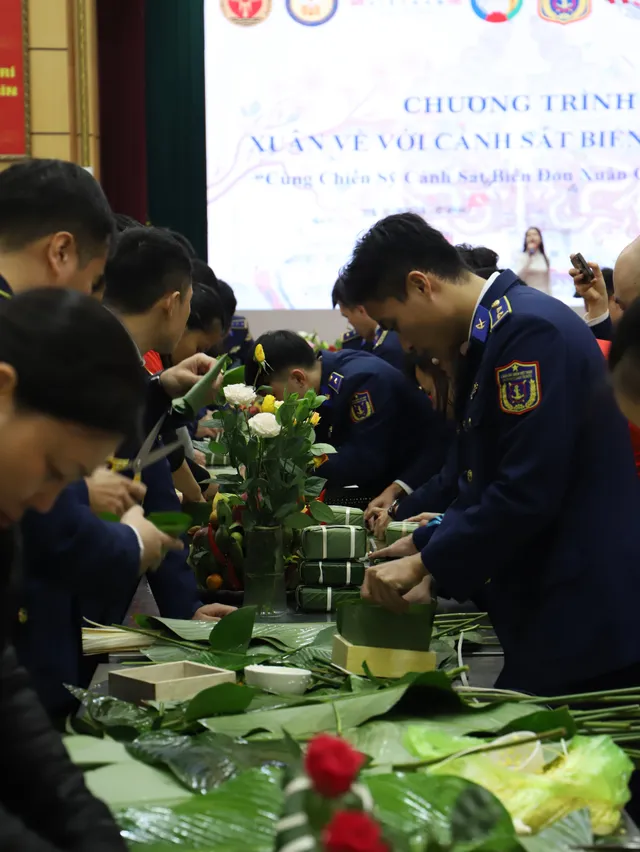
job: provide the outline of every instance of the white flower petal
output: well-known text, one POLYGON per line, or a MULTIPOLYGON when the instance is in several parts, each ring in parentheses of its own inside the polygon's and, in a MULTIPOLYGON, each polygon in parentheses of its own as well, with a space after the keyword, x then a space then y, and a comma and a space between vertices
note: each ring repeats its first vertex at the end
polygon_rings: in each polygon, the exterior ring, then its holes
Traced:
POLYGON ((264 438, 270 438, 278 436, 281 431, 281 426, 278 422, 274 414, 266 412, 262 412, 257 414, 248 421, 250 431, 256 436, 264 438))
POLYGON ((227 402, 232 405, 249 405, 255 401, 256 397, 256 393, 253 387, 248 386, 244 384, 232 384, 222 388, 227 402))

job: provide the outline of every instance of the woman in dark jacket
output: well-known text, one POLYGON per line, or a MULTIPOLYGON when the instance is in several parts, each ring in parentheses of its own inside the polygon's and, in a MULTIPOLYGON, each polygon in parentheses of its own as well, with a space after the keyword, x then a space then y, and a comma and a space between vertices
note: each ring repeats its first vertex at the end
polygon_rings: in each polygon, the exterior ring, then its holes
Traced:
POLYGON ((14 525, 28 508, 47 512, 66 485, 93 472, 127 435, 136 431, 146 389, 136 348, 119 321, 92 299, 74 292, 50 289, 32 291, 0 303, 0 599, 3 607, 0 622, 0 752, 3 770, 0 774, 0 852, 124 852, 126 847, 106 806, 87 791, 81 772, 73 765, 31 687, 26 672, 18 666, 10 638, 19 615, 14 590, 18 581, 20 541, 14 525))

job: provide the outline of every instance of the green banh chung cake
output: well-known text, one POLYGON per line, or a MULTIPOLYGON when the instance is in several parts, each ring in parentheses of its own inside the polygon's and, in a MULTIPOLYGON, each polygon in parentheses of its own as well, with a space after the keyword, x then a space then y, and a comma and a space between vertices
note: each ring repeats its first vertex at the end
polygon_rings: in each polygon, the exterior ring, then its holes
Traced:
POLYGON ((301 541, 301 550, 304 561, 330 561, 355 560, 365 557, 368 551, 368 539, 367 532, 363 527, 329 525, 304 528, 302 532, 301 541))
POLYGON ((366 568, 362 562, 348 561, 305 561, 300 564, 300 577, 302 585, 333 586, 358 586, 362 585, 366 568))
POLYGON ((358 508, 342 506, 330 506, 335 518, 335 524, 355 526, 365 528, 364 511, 358 508))
POLYGON ((331 613, 335 612, 338 604, 360 599, 360 589, 321 587, 299 586, 296 591, 296 599, 299 609, 305 612, 324 612, 331 613))
POLYGON ((406 521, 392 521, 387 527, 385 535, 385 541, 387 546, 392 544, 402 538, 413 533, 419 526, 419 524, 406 521))

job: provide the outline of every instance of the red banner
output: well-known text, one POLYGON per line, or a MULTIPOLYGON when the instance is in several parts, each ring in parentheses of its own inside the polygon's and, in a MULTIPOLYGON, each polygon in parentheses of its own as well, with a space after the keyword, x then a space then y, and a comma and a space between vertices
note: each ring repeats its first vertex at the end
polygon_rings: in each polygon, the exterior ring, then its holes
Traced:
POLYGON ((25 69, 23 0, 0 0, 0 157, 7 158, 28 156, 29 152, 27 129, 25 69))

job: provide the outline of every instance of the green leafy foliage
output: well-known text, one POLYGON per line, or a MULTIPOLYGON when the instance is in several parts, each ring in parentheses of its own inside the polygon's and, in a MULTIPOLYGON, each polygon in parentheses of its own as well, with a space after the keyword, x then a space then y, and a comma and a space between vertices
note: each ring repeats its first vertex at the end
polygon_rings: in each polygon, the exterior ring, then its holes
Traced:
POLYGON ((188 852, 209 852, 213 849, 223 852, 272 852, 275 839, 275 827, 283 804, 278 770, 253 769, 242 773, 211 793, 191 798, 177 806, 140 808, 130 807, 119 810, 116 815, 124 838, 134 852, 167 852, 178 849, 188 852))
POLYGON ((329 523, 327 524, 335 523, 335 517, 333 512, 330 507, 320 501, 314 500, 309 505, 309 509, 313 518, 319 523, 329 523))
POLYGON ((536 835, 519 837, 520 844, 524 852, 568 852, 592 845, 594 839, 588 809, 573 812, 536 835))
POLYGON ((188 703, 185 709, 185 718, 188 723, 212 716, 242 713, 249 707, 256 693, 254 689, 245 685, 229 683, 222 683, 201 691, 188 703))
POLYGON ((290 739, 252 742, 237 740, 221 735, 204 732, 194 736, 187 736, 166 732, 153 732, 140 737, 128 746, 131 755, 150 765, 167 769, 188 789, 197 794, 209 793, 244 770, 268 766, 289 767, 300 759, 300 753, 296 743, 290 739))
POLYGON ((215 652, 228 652, 239 653, 246 652, 252 637, 256 613, 256 607, 242 607, 219 621, 211 632, 209 638, 210 649, 215 652))
POLYGON ((153 512, 146 516, 148 520, 164 533, 174 538, 178 538, 186 532, 192 525, 192 519, 188 514, 180 512, 153 512))

